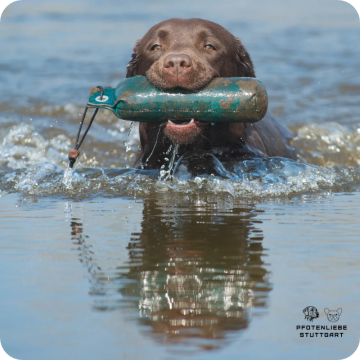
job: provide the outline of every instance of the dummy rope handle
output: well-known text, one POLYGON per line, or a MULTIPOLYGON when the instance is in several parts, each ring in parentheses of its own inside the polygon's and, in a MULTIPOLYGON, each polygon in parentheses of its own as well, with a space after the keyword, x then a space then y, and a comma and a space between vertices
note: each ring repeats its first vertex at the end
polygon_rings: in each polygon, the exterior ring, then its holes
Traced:
MULTIPOLYGON (((86 115, 87 111, 89 107, 87 106, 86 105, 80 124, 75 143, 75 147, 69 152, 68 160, 69 158, 69 168, 73 168, 77 158, 78 158, 80 154, 79 149, 81 146, 88 132, 99 109, 97 107, 95 110, 92 116, 87 128, 84 133, 79 143, 79 140, 81 131, 86 115)), ((103 98, 104 89, 101 85, 96 87, 100 89, 101 94, 100 96, 100 100, 104 99, 103 98)))

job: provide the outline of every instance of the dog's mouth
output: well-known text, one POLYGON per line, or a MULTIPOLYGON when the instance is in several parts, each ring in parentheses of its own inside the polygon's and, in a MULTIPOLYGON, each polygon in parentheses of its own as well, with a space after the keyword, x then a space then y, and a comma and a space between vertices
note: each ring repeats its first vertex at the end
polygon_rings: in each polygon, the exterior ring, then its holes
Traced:
POLYGON ((175 143, 181 144, 185 144, 192 143, 199 134, 200 134, 203 123, 201 123, 194 118, 186 118, 182 119, 169 119, 165 124, 165 134, 169 139, 175 143))
POLYGON ((167 123, 172 125, 179 126, 187 126, 195 123, 195 119, 193 118, 189 119, 168 119, 167 123))
POLYGON ((187 132, 191 131, 195 131, 205 124, 198 121, 194 118, 184 118, 180 119, 176 118, 178 119, 168 119, 168 120, 165 124, 166 128, 171 131, 172 130, 179 132, 185 131, 187 132))

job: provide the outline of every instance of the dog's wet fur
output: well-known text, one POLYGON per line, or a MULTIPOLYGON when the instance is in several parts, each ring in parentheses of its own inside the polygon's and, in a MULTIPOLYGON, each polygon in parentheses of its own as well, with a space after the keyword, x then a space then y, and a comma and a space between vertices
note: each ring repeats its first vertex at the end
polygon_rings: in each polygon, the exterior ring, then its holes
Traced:
MULTIPOLYGON (((142 75, 147 77, 151 83, 164 90, 178 88, 196 91, 204 87, 215 77, 255 77, 254 65, 249 55, 241 41, 220 25, 210 21, 195 18, 191 19, 180 19, 176 18, 164 21, 154 26, 136 43, 132 57, 127 67, 127 77, 142 75)), ((203 154, 212 154, 222 161, 229 159, 239 160, 248 157, 254 157, 279 156, 289 158, 295 158, 294 150, 288 144, 293 135, 268 113, 262 121, 253 124, 239 123, 220 123, 211 124, 195 121, 188 123, 179 121, 160 123, 140 123, 139 128, 140 133, 141 149, 135 165, 150 169, 159 168, 166 163, 171 145, 177 145, 178 156, 195 154, 195 158, 201 158, 203 154)), ((199 170, 207 172, 206 166, 199 170)))

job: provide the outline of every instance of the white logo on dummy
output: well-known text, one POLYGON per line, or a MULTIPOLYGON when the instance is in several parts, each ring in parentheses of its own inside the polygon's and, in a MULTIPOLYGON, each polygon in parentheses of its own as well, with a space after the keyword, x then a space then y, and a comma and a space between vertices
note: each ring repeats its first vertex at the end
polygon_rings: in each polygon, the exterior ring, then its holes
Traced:
POLYGON ((21 1, 19 0, 0 0, 0 20, 1 22, 1 17, 4 11, 7 7, 8 6, 12 3, 17 1, 21 1))
POLYGON ((1 339, 0 342, 0 360, 19 360, 17 359, 16 359, 8 355, 3 348, 1 344, 1 339))

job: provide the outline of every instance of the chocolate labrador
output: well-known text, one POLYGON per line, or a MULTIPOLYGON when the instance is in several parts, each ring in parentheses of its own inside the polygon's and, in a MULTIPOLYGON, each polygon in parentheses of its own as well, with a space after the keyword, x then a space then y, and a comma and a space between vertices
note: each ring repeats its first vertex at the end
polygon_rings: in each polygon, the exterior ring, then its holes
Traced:
MULTIPOLYGON (((241 41, 220 25, 209 21, 195 18, 191 19, 176 18, 164 21, 154 26, 136 43, 132 57, 127 66, 127 77, 142 75, 147 77, 151 83, 164 90, 178 88, 196 91, 205 86, 215 77, 255 77, 254 67, 251 59, 241 41)), ((208 156, 215 157, 221 161, 228 159, 238 160, 255 156, 259 157, 276 156, 294 158, 294 151, 289 145, 292 134, 280 124, 268 113, 262 121, 253 124, 239 123, 226 123, 214 124, 202 123, 194 119, 173 119, 163 123, 140 123, 139 129, 140 133, 141 148, 136 165, 149 169, 164 167, 173 153, 173 162, 181 157, 189 158, 194 157, 199 160, 191 172, 196 173, 208 170, 203 160, 208 156)))

